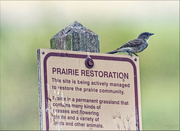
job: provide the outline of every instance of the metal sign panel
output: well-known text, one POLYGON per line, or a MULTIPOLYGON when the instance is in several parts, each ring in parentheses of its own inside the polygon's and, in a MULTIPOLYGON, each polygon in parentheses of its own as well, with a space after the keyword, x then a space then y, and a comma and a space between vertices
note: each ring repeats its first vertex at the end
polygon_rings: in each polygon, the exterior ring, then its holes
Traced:
POLYGON ((135 56, 131 57, 127 55, 114 55, 99 53, 82 52, 58 50, 46 49, 38 49, 38 62, 39 84, 39 96, 40 118, 40 126, 41 130, 116 130, 142 130, 141 117, 140 89, 139 70, 139 59, 135 56))

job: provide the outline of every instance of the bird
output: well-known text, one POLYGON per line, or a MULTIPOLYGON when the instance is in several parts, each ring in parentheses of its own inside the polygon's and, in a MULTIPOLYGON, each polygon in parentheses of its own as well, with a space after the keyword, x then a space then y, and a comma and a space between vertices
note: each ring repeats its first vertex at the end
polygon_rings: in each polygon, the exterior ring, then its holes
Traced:
POLYGON ((154 33, 144 32, 140 34, 137 39, 132 40, 126 43, 119 48, 115 50, 108 52, 106 53, 109 54, 113 54, 121 52, 124 53, 128 53, 132 58, 132 54, 137 55, 135 56, 139 56, 135 53, 143 52, 142 51, 147 48, 148 44, 149 37, 153 35, 154 35, 154 33))

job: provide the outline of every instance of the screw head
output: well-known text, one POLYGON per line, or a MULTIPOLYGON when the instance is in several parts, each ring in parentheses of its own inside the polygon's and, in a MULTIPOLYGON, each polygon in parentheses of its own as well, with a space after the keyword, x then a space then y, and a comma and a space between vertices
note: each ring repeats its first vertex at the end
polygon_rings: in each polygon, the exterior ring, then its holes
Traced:
POLYGON ((94 62, 91 58, 87 57, 89 58, 86 58, 85 63, 86 67, 90 69, 94 66, 94 62))

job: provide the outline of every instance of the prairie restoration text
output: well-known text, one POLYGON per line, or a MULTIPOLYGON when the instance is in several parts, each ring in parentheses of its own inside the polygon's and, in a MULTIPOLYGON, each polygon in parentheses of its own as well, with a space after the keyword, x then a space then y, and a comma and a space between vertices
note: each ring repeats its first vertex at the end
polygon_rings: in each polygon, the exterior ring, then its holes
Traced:
POLYGON ((108 78, 112 78, 125 79, 129 79, 129 73, 125 72, 106 71, 96 70, 86 70, 80 69, 82 70, 77 69, 61 68, 52 67, 52 74, 63 75, 71 75, 78 76, 93 77, 108 78))

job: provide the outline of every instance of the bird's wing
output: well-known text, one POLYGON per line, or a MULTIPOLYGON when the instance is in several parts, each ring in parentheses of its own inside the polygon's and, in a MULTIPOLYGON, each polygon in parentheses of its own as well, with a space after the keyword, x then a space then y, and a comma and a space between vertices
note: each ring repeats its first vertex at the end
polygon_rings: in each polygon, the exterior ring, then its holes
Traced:
POLYGON ((119 49, 127 47, 136 47, 144 43, 145 42, 141 39, 135 39, 133 40, 128 42, 121 46, 119 49))

